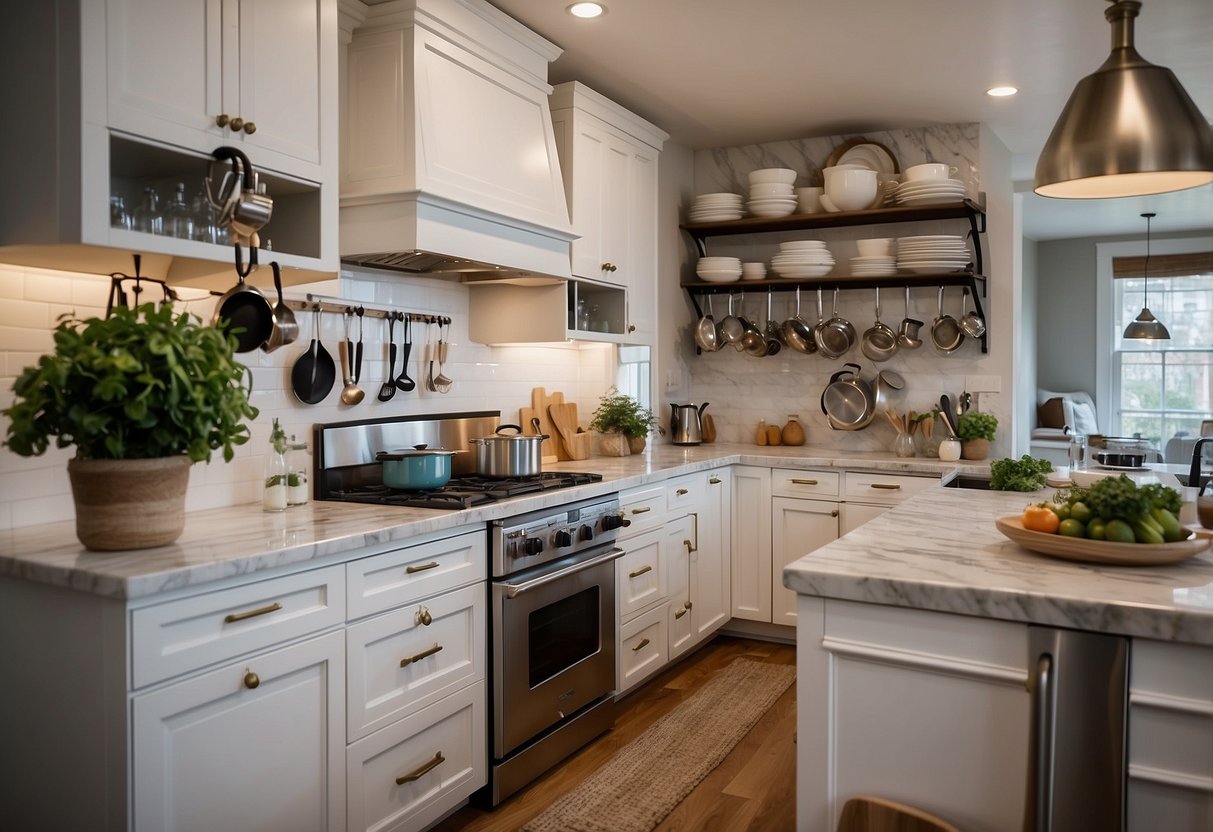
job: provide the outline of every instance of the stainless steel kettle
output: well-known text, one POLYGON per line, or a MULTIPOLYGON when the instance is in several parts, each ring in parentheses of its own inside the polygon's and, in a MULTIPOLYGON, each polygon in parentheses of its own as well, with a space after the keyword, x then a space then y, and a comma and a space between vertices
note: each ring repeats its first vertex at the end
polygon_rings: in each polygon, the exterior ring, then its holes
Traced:
POLYGON ((693 403, 684 405, 671 403, 671 413, 670 426, 673 445, 697 445, 702 443, 702 412, 709 406, 706 402, 697 408, 693 403))

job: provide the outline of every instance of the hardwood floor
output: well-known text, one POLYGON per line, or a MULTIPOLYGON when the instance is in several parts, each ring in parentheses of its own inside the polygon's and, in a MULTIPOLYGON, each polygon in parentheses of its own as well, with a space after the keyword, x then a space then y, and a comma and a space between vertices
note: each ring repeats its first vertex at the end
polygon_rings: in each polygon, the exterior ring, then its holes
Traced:
MULTIPOLYGON (((684 660, 662 672, 623 699, 614 730, 601 737, 490 812, 466 806, 434 828, 442 832, 510 832, 530 820, 606 762, 615 753, 693 693, 709 675, 739 656, 772 663, 795 664, 795 646, 724 636, 719 636, 684 660)), ((717 830, 762 832, 795 828, 795 688, 794 684, 729 754, 657 828, 658 832, 717 830)))

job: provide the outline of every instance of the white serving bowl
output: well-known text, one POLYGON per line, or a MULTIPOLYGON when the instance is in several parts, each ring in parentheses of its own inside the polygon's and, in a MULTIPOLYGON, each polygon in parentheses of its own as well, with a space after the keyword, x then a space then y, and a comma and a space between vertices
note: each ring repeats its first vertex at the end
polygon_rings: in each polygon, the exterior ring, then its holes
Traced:
POLYGON ((750 172, 748 176, 751 187, 757 184, 770 183, 779 183, 790 186, 794 184, 796 177, 796 171, 790 169, 780 168, 769 168, 757 170, 750 172))
POLYGON ((703 256, 697 261, 698 267, 711 268, 740 268, 741 261, 738 257, 724 256, 703 256))
POLYGON ((893 238, 868 238, 856 240, 857 249, 861 256, 886 256, 890 253, 892 246, 893 238))
POLYGON ((783 197, 794 198, 794 193, 792 185, 781 183, 761 183, 751 185, 749 189, 749 195, 751 199, 765 197, 783 197))
POLYGON ((736 282, 741 279, 740 273, 726 272, 706 272, 698 275, 700 279, 706 282, 717 283, 725 283, 736 282))
POLYGON ((904 173, 904 182, 914 182, 926 180, 945 180, 958 171, 956 167, 941 163, 927 163, 908 167, 904 173))
POLYGON ((748 206, 749 213, 753 216, 760 217, 773 218, 791 215, 795 209, 795 204, 779 207, 757 206, 748 206))

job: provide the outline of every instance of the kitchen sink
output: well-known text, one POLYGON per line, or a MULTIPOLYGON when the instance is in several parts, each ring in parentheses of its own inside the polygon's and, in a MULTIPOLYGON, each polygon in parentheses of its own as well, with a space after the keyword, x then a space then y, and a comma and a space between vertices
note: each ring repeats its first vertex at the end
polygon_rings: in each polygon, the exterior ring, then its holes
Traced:
POLYGON ((951 488, 975 490, 990 490, 990 478, 987 476, 983 476, 967 474, 958 474, 949 480, 943 483, 944 487, 951 488))

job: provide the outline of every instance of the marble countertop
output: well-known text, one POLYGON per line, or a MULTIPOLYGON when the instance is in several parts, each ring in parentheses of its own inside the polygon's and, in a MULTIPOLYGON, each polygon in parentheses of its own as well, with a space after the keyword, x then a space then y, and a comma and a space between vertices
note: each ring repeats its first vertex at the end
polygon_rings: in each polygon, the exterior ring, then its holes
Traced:
POLYGON ((301 564, 360 549, 407 543, 421 535, 485 523, 499 518, 613 492, 727 464, 799 468, 837 468, 941 476, 959 470, 985 470, 988 466, 916 458, 902 459, 879 453, 842 453, 827 447, 776 447, 721 443, 683 447, 657 443, 644 454, 625 457, 600 457, 548 466, 546 470, 594 471, 603 475, 603 482, 512 499, 460 512, 315 501, 283 512, 265 513, 258 504, 187 513, 185 532, 173 545, 137 551, 106 553, 88 551, 76 540, 74 523, 66 522, 0 531, 0 576, 43 582, 109 597, 133 599, 280 567, 301 564))
MULTIPOLYGON (((1029 552, 998 533, 993 521, 998 517, 1019 514, 1027 504, 1051 497, 1052 489, 1030 494, 938 488, 926 490, 835 542, 820 548, 784 568, 783 584, 801 594, 1196 644, 1213 645, 1213 549, 1175 565, 1154 567, 1119 567, 1075 563, 1029 552)), ((1148 476, 1174 485, 1173 476, 1187 466, 1154 466, 1148 476)))

